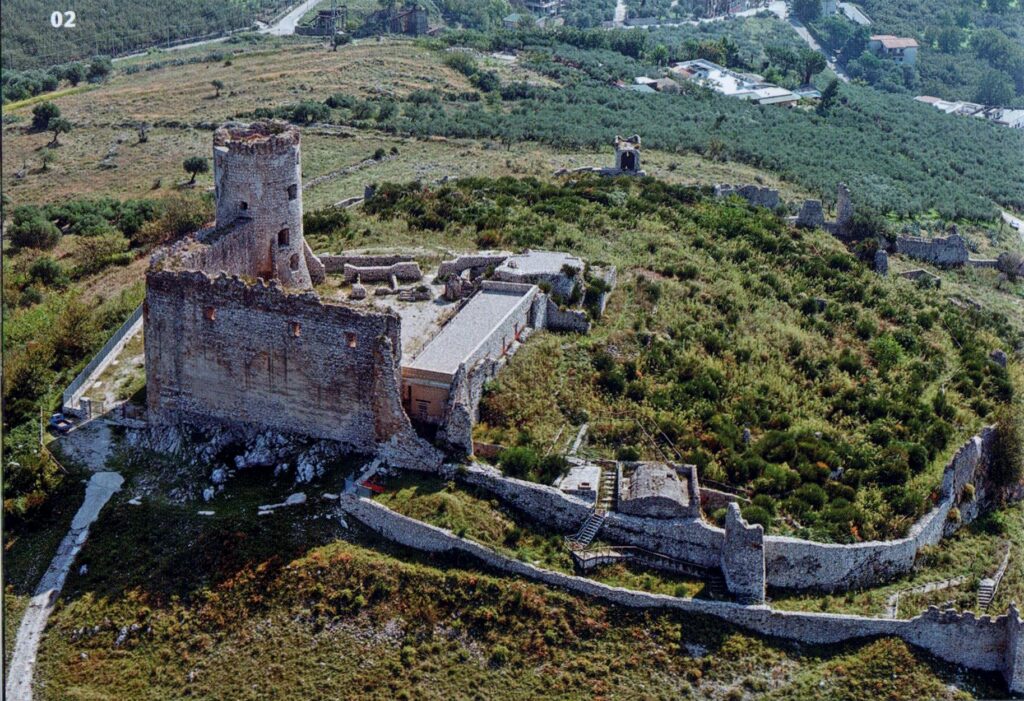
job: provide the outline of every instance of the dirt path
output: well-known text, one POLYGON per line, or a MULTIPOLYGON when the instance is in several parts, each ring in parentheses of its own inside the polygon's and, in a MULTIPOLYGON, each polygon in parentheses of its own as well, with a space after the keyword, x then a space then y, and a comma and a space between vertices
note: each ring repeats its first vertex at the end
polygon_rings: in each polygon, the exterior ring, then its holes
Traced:
POLYGON ((100 472, 93 475, 87 486, 84 502, 73 519, 70 530, 61 542, 55 556, 40 581, 19 626, 6 680, 5 697, 8 701, 32 701, 32 681, 38 647, 49 616, 76 556, 87 539, 89 528, 112 495, 119 490, 124 478, 116 472, 100 472))

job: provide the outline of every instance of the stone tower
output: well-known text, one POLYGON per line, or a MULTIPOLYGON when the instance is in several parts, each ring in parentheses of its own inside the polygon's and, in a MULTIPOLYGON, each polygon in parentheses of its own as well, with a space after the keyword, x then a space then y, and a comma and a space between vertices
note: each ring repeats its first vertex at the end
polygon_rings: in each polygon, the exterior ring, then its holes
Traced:
POLYGON ((640 164, 640 156, 641 140, 639 135, 635 135, 626 139, 616 136, 615 140, 616 158, 616 168, 621 174, 634 175, 643 175, 640 164))
POLYGON ((216 223, 218 230, 236 226, 243 231, 251 276, 268 280, 275 279, 287 287, 305 289, 312 287, 302 226, 302 204, 300 134, 296 127, 274 122, 257 122, 252 124, 228 124, 217 129, 214 135, 214 176, 216 191, 216 223))

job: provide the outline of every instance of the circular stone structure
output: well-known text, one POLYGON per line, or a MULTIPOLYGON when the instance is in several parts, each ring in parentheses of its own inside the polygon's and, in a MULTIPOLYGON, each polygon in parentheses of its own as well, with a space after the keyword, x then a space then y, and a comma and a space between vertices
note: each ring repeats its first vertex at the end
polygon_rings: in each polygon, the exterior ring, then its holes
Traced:
POLYGON ((243 227, 248 229, 248 245, 253 257, 255 271, 258 277, 279 280, 284 286, 307 289, 312 286, 307 264, 302 225, 302 202, 300 132, 297 128, 280 122, 258 122, 250 124, 228 124, 216 130, 213 141, 214 177, 216 192, 216 223, 218 228, 243 227))

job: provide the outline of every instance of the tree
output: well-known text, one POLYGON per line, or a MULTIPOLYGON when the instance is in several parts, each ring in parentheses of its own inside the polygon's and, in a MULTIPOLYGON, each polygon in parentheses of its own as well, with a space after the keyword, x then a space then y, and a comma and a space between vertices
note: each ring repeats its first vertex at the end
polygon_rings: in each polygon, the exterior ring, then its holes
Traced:
POLYGON ((185 171, 191 174, 191 179, 188 184, 191 186, 195 184, 196 176, 201 173, 206 173, 209 169, 208 160, 200 156, 187 157, 183 162, 183 167, 185 171))
POLYGON ((829 113, 838 95, 839 87, 839 81, 835 78, 831 80, 822 93, 822 96, 816 110, 818 114, 823 116, 829 113))
POLYGON ((33 280, 49 286, 63 286, 67 281, 66 276, 62 267, 57 261, 48 256, 42 256, 33 262, 29 269, 29 277, 33 280))
POLYGON ((778 67, 783 71, 787 71, 795 69, 799 61, 797 54, 790 47, 775 45, 770 45, 765 48, 765 53, 770 65, 778 67))
POLYGON ((993 448, 991 475, 996 484, 1006 487, 1012 486, 1019 482, 1024 471, 1024 412, 1019 404, 1011 403, 999 406, 995 414, 995 438, 993 448))
POLYGON ((957 27, 951 26, 945 26, 939 32, 937 38, 937 42, 940 52, 947 54, 955 54, 959 52, 963 39, 963 31, 957 27))
POLYGON ((997 260, 996 268, 1001 272, 1004 273, 1011 282, 1016 282, 1021 270, 1024 270, 1024 255, 1014 251, 1008 251, 1000 254, 997 260))
POLYGON ((44 149, 40 157, 42 169, 45 173, 48 171, 51 164, 56 160, 56 156, 51 149, 44 149))
POLYGON ((58 138, 61 133, 69 133, 72 129, 71 123, 66 119, 61 117, 56 119, 51 119, 47 130, 53 133, 53 139, 48 146, 55 147, 59 145, 58 138))
POLYGON ((88 72, 86 66, 80 62, 75 62, 68 65, 64 72, 64 76, 72 86, 76 86, 81 82, 87 78, 88 72))
POLYGON ((92 59, 87 70, 87 77, 88 81, 93 83, 102 82, 111 73, 113 68, 111 58, 103 56, 97 56, 92 59))
POLYGON ((659 44, 651 51, 649 59, 657 65, 662 66, 669 62, 669 49, 663 44, 659 44))
POLYGON ((332 38, 332 43, 333 51, 337 51, 338 47, 346 44, 350 43, 351 39, 350 35, 347 33, 336 33, 332 38))
POLYGON ((812 22, 820 18, 821 14, 821 0, 792 0, 791 5, 792 12, 801 22, 805 23, 812 22))
POLYGON ((219 98, 222 90, 224 89, 225 85, 223 81, 219 79, 215 79, 211 81, 212 88, 213 86, 216 92, 214 97, 219 98))
POLYGON ((59 118, 61 114, 59 107, 50 101, 45 101, 35 106, 32 111, 33 116, 33 120, 32 124, 33 128, 39 131, 47 131, 51 120, 59 118))
POLYGON ((980 79, 975 97, 976 101, 985 105, 996 106, 1005 106, 1014 98, 1014 86, 1009 76, 1001 71, 992 69, 985 72, 980 79))
POLYGON ((809 48, 801 49, 799 57, 799 62, 803 84, 809 84, 814 74, 818 73, 827 67, 827 63, 825 57, 819 52, 809 48))
POLYGON ((151 127, 148 123, 144 122, 139 122, 137 126, 138 136, 138 143, 144 143, 148 142, 148 132, 151 127))

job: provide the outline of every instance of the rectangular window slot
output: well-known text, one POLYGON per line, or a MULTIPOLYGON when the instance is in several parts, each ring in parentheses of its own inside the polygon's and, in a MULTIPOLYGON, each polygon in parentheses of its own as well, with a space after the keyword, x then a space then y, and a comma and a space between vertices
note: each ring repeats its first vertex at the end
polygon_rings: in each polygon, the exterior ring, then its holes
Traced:
POLYGON ((294 337, 300 337, 301 333, 301 326, 299 322, 291 322, 290 326, 291 330, 291 335, 294 337))
POLYGON ((293 200, 297 199, 297 192, 298 192, 296 183, 287 187, 288 200, 293 200))
POLYGON ((204 309, 204 318, 208 321, 214 321, 216 318, 216 311, 215 307, 209 306, 204 309))
POLYGON ((349 348, 356 348, 358 344, 356 334, 352 333, 346 333, 346 343, 349 348))

